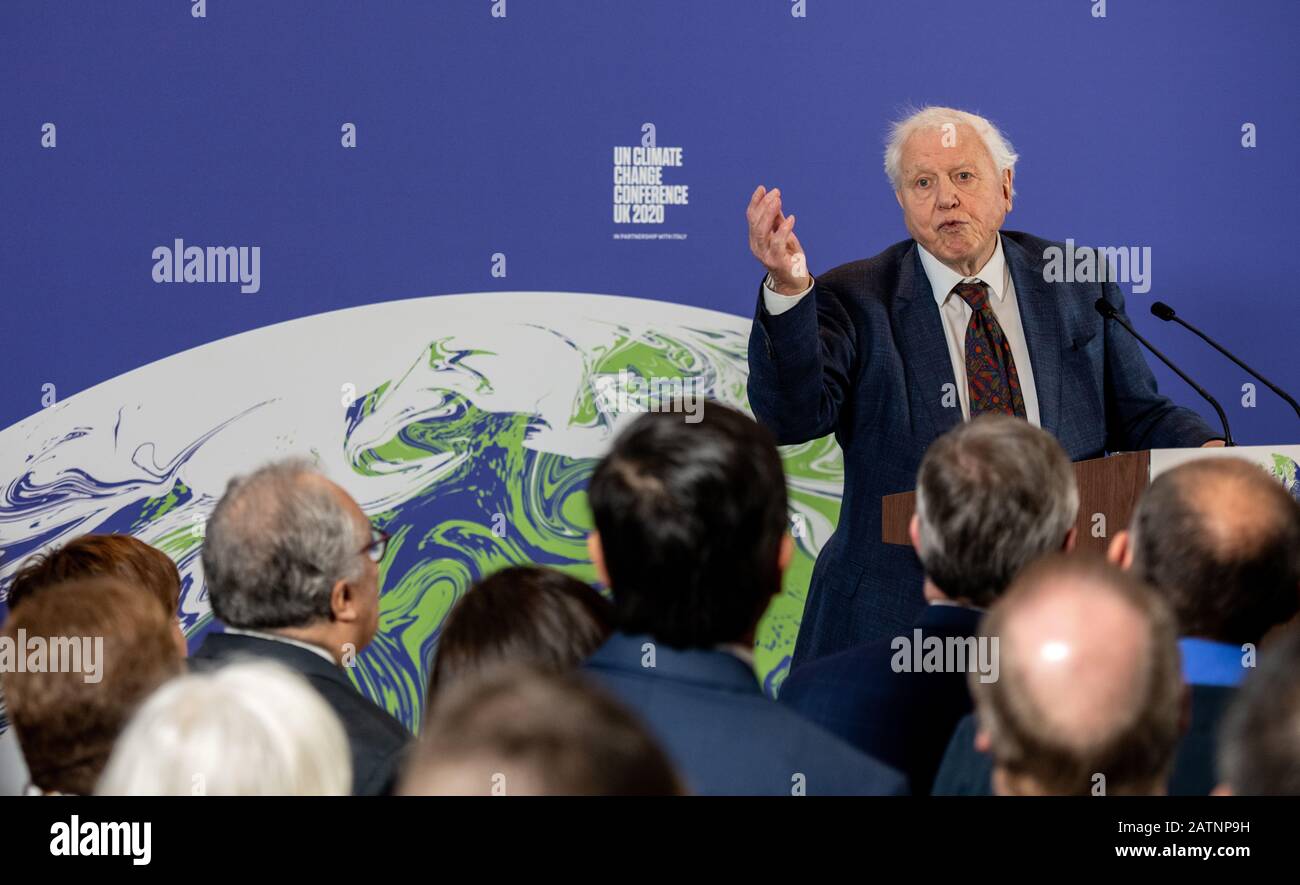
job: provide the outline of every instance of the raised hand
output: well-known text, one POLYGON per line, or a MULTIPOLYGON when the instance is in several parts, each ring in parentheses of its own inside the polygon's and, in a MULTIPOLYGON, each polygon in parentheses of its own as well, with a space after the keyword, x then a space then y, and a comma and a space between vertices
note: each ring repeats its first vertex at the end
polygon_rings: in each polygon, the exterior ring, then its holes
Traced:
POLYGON ((778 187, 769 191, 761 184, 753 194, 747 208, 750 247, 753 254, 771 274, 775 291, 783 295, 799 295, 811 284, 806 256, 794 231, 795 215, 783 216, 781 209, 781 195, 778 187))

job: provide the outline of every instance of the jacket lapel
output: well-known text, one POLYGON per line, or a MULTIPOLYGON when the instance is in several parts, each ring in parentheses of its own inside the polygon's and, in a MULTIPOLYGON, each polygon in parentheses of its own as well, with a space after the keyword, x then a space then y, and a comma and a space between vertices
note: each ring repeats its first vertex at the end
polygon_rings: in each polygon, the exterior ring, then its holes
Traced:
POLYGON ((914 405, 919 397, 922 413, 927 416, 932 426, 931 439, 962 422, 962 412, 943 323, 928 279, 921 264, 918 248, 914 243, 901 262, 894 328, 899 331, 899 343, 905 369, 909 377, 909 394, 914 405))
POLYGON ((1043 271, 1044 261, 1041 256, 1035 256, 1013 240, 1004 236, 1002 240, 1005 256, 1011 272, 1031 363, 1042 428, 1059 437, 1060 426, 1061 374, 1062 349, 1059 310, 1053 287, 1045 281, 1043 271))

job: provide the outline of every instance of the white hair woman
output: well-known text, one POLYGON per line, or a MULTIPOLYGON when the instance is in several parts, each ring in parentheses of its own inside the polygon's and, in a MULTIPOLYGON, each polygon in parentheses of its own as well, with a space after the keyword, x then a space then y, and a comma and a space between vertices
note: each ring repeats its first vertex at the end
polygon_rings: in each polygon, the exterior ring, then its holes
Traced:
POLYGON ((349 795, 352 778, 348 739, 337 715, 304 679, 276 662, 249 660, 234 663, 212 672, 186 675, 168 682, 143 704, 119 738, 95 793, 102 795, 349 795))

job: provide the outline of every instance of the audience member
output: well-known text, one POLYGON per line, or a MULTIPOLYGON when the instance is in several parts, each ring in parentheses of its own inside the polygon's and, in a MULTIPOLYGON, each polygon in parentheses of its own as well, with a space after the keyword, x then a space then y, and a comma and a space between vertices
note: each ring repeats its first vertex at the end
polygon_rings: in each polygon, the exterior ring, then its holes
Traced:
POLYGON ((209 670, 243 657, 270 658, 305 676, 341 719, 350 744, 354 793, 381 794, 390 791, 410 736, 406 728, 356 689, 345 671, 376 634, 379 616, 378 564, 386 550, 387 536, 373 529, 361 509, 344 490, 321 475, 308 462, 295 460, 271 464, 231 483, 207 522, 202 560, 214 615, 225 625, 225 632, 209 634, 193 658, 196 670, 209 670))
POLYGON ((1192 691, 1189 729, 1181 744, 1170 787, 1174 795, 1207 795, 1216 784, 1217 738, 1222 719, 1244 677, 1257 660, 1262 640, 1272 629, 1294 617, 1300 607, 1300 508, 1277 481, 1257 466, 1237 458, 1223 457, 1193 460, 1156 477, 1140 501, 1127 534, 1121 533, 1112 544, 1111 557, 1156 589, 1173 609, 1178 623, 1183 676, 1192 691))
POLYGON ((870 642, 805 664, 790 675, 781 687, 779 700, 869 754, 907 774, 913 794, 928 794, 954 726, 973 709, 965 671, 977 665, 979 617, 1002 593, 1021 568, 1042 555, 1073 547, 1079 496, 1072 465, 1055 437, 1027 422, 999 414, 988 414, 959 425, 936 440, 927 451, 917 474, 917 512, 911 523, 911 537, 925 574, 923 592, 928 605, 912 629, 899 636, 870 642), (923 652, 960 650, 962 667, 915 668, 923 652))
POLYGON ((589 659, 588 668, 650 726, 694 791, 704 794, 888 794, 906 791, 904 776, 858 751, 787 708, 764 697, 753 670, 752 647, 756 626, 780 585, 794 548, 787 532, 787 498, 781 460, 770 433, 749 418, 719 403, 707 402, 695 424, 670 411, 642 414, 616 438, 612 450, 595 469, 588 492, 595 528, 588 545, 599 575, 612 592, 616 633, 589 659))
POLYGON ((212 672, 191 674, 169 681, 142 705, 120 736, 96 791, 100 795, 180 796, 185 795, 347 795, 351 788, 351 766, 348 739, 335 712, 300 675, 268 659, 235 663, 212 672))
POLYGON ((151 596, 114 578, 86 578, 43 588, 20 602, 7 619, 2 639, 14 656, 25 656, 21 667, 16 660, 6 660, 0 668, 9 714, 30 774, 32 793, 90 794, 104 767, 115 742, 133 711, 157 687, 183 671, 184 659, 174 640, 171 621, 151 596))
POLYGON ((633 715, 577 673, 565 674, 503 665, 447 687, 446 699, 439 704, 413 754, 400 791, 407 795, 661 795, 680 795, 684 789, 665 754, 633 715))
POLYGON ((587 584, 557 570, 534 566, 516 566, 500 570, 476 583, 451 611, 439 637, 425 708, 429 710, 450 686, 502 663, 528 666, 548 672, 563 673, 580 665, 610 635, 610 604, 587 584))
MULTIPOLYGON (((173 639, 183 657, 187 652, 186 638, 177 615, 181 588, 180 574, 174 562, 162 552, 128 534, 86 534, 59 546, 29 556, 15 572, 5 597, 6 605, 11 609, 43 588, 78 579, 104 577, 120 579, 127 589, 138 589, 157 599, 171 622, 173 639)), ((20 794, 31 779, 17 743, 16 731, 10 728, 0 734, 0 796, 20 794)), ((0 719, 4 719, 2 695, 0 696, 0 719)))
POLYGON ((86 534, 48 551, 34 554, 26 559, 15 574, 8 591, 6 602, 10 610, 43 588, 78 579, 104 577, 120 579, 124 586, 144 590, 158 601, 172 624, 173 637, 183 657, 188 653, 186 640, 178 615, 181 586, 180 574, 174 562, 166 554, 133 536, 124 534, 86 534))
POLYGON ((1184 698, 1174 621, 1166 605, 1132 576, 1097 558, 1057 555, 1029 566, 983 620, 982 634, 998 641, 1000 678, 991 682, 970 678, 980 726, 977 741, 993 760, 993 790, 1000 795, 1163 795, 1179 736, 1184 698))
POLYGON ((1300 630, 1293 627, 1283 633, 1264 651, 1257 670, 1249 675, 1237 694, 1225 717, 1218 746, 1220 784, 1215 794, 1300 796, 1300 630))
MULTIPOLYGON (((1257 466, 1233 457, 1208 457, 1190 461, 1157 476, 1140 499, 1128 531, 1118 532, 1111 544, 1110 558, 1151 586, 1173 609, 1179 635, 1183 678, 1190 687, 1190 715, 1171 776, 1169 792, 1175 795, 1207 795, 1216 784, 1217 736, 1222 718, 1253 661, 1266 634, 1294 616, 1300 606, 1300 507, 1275 480, 1257 466)), ((988 791, 989 762, 972 748, 976 724, 967 717, 957 726, 935 783, 936 794, 980 794, 988 791)))

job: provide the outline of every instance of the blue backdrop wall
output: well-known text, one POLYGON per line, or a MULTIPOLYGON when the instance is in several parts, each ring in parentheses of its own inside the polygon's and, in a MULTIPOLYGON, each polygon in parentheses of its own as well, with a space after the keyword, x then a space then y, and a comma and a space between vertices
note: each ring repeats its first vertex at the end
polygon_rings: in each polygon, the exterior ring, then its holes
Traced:
MULTIPOLYGON (((1300 5, 1288 0, 907 0, 655 0, 443 0, 372 3, 227 0, 105 3, 8 1, 0 9, 0 255, 5 384, 0 385, 0 587, 23 554, 90 529, 135 531, 174 553, 187 574, 187 628, 197 642, 210 621, 195 557, 203 516, 231 473, 277 454, 306 451, 329 463, 378 521, 402 522, 411 540, 386 562, 389 633, 357 680, 410 722, 418 716, 419 687, 446 608, 476 574, 508 561, 543 560, 585 574, 581 484, 616 420, 589 388, 620 369, 704 379, 710 394, 743 403, 744 339, 762 271, 747 251, 743 208, 757 184, 781 187, 814 271, 873 254, 907 236, 879 159, 886 125, 910 104, 950 104, 990 116, 1021 152, 1011 227, 1062 241, 1150 249, 1150 291, 1128 293, 1133 321, 1223 400, 1240 443, 1294 441, 1296 417, 1266 390, 1252 401, 1245 376, 1194 339, 1146 314, 1152 300, 1165 299, 1249 355, 1264 373, 1295 387, 1300 325, 1290 269, 1296 241, 1300 5), (683 186, 649 223, 616 222, 616 150, 652 142, 681 157, 661 170, 663 184, 683 186), (172 281, 177 239, 185 246, 245 247, 244 283, 172 281), (489 479, 500 487, 494 503, 480 500, 489 479), (403 636, 413 612, 423 628, 403 636)), ((759 666, 772 688, 779 679, 797 627, 807 564, 835 520, 838 465, 831 444, 788 453, 807 530, 803 562, 764 628, 759 666)), ((1161 389, 1205 415, 1209 409, 1160 366, 1161 389)))

